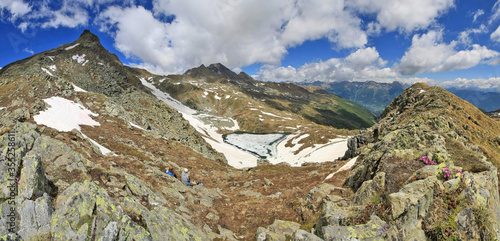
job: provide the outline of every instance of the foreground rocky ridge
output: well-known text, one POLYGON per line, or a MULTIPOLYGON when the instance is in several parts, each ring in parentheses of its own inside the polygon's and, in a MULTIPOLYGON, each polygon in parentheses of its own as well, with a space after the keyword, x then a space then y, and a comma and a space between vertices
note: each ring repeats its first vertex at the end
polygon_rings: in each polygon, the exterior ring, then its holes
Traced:
MULTIPOLYGON (((387 107, 376 126, 353 138, 349 141, 351 150, 346 153, 346 159, 359 154, 357 161, 346 180, 344 186, 354 191, 353 197, 344 197, 344 204, 338 200, 324 199, 321 214, 313 232, 316 236, 306 239, 303 231, 295 233, 295 240, 352 240, 377 240, 381 239, 398 240, 495 240, 500 237, 500 204, 497 168, 500 164, 498 157, 500 153, 500 128, 499 124, 468 103, 439 87, 430 87, 424 84, 416 84, 408 89, 387 107)), ((265 240, 273 240, 271 235, 265 240)))

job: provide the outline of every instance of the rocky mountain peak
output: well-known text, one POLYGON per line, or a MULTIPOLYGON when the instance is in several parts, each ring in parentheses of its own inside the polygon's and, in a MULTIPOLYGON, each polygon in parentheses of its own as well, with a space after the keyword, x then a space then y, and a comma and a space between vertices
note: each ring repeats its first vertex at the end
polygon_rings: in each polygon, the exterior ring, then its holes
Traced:
POLYGON ((216 73, 222 77, 227 79, 236 80, 234 79, 239 79, 239 76, 228 68, 220 63, 214 63, 216 64, 212 64, 207 68, 209 69, 215 73, 216 73))
POLYGON ((77 41, 78 42, 89 42, 93 43, 95 42, 100 44, 100 40, 98 36, 97 36, 91 32, 89 31, 91 30, 86 29, 80 36, 77 41))

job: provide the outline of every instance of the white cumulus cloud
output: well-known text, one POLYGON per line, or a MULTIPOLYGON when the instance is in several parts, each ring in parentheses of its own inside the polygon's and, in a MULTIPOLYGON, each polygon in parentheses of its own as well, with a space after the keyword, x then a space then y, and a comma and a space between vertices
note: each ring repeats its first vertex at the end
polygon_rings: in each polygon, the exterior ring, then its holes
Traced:
POLYGON ((14 21, 19 18, 22 17, 31 11, 31 6, 27 3, 26 3, 22 0, 1 0, 0 3, 0 17, 3 17, 4 14, 10 13, 10 17, 9 19, 10 21, 14 21))
POLYGON ((476 22, 477 18, 480 16, 484 15, 485 12, 483 11, 485 10, 480 9, 476 10, 473 14, 473 22, 476 22))
POLYGON ((101 26, 101 30, 112 33, 115 37, 115 46, 129 57, 137 57, 143 61, 142 66, 149 66, 149 70, 158 70, 162 73, 178 73, 198 65, 219 62, 231 68, 242 67, 256 63, 279 65, 287 53, 288 48, 299 45, 308 40, 327 38, 337 48, 362 48, 367 42, 367 37, 361 26, 361 19, 348 11, 342 1, 316 0, 278 1, 259 0, 249 1, 220 0, 208 1, 182 1, 154 0, 152 12, 140 6, 126 7, 112 6, 100 14, 96 22, 101 26), (170 18, 174 21, 164 21, 170 18))
POLYGON ((500 42, 500 25, 490 36, 491 40, 498 42, 500 42))
POLYGON ((375 14, 377 23, 381 27, 388 31, 399 30, 408 33, 414 31, 412 30, 424 29, 436 21, 439 16, 454 6, 454 0, 421 0, 417 1, 413 0, 352 0, 347 2, 348 6, 362 13, 375 14))
POLYGON ((481 24, 479 28, 474 28, 463 31, 459 34, 459 41, 464 44, 471 44, 472 42, 472 40, 470 36, 472 34, 483 34, 488 32, 488 28, 483 24, 481 24))
POLYGON ((444 87, 454 87, 466 89, 477 89, 489 91, 496 91, 500 92, 500 78, 498 77, 491 77, 493 78, 485 79, 474 79, 458 78, 454 80, 441 82, 440 85, 444 87))
POLYGON ((286 67, 270 66, 264 66, 259 72, 256 78, 268 81, 291 81, 295 82, 304 81, 351 81, 376 80, 398 76, 391 68, 381 68, 387 63, 379 55, 378 51, 373 47, 366 48, 359 49, 343 59, 337 58, 332 58, 325 61, 306 63, 297 69, 291 66, 286 67))
POLYGON ((400 62, 399 66, 396 67, 401 75, 412 75, 427 72, 440 72, 454 70, 460 70, 474 67, 482 62, 499 55, 499 53, 486 47, 474 44, 471 49, 463 50, 459 51, 455 50, 457 43, 455 40, 448 44, 443 42, 442 33, 441 31, 430 31, 425 34, 419 35, 414 35, 412 39, 412 45, 405 53, 400 62))

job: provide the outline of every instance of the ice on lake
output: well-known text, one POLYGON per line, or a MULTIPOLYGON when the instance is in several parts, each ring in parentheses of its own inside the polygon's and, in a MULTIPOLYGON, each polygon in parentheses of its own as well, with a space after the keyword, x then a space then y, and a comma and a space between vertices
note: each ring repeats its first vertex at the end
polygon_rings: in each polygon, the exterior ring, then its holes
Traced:
POLYGON ((277 155, 277 145, 289 134, 281 133, 263 134, 241 133, 231 133, 223 136, 224 142, 230 144, 255 155, 261 158, 265 159, 273 157, 277 155))

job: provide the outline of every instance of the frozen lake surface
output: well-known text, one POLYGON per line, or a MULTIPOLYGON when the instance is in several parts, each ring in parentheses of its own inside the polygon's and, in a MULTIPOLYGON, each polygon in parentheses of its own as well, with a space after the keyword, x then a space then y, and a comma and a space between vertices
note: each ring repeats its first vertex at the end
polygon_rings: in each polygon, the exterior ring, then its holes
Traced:
POLYGON ((242 133, 238 132, 224 135, 223 138, 224 142, 237 147, 241 149, 251 153, 256 156, 263 159, 268 159, 277 156, 277 147, 280 142, 285 139, 288 134, 284 133, 259 134, 247 133, 242 133))

